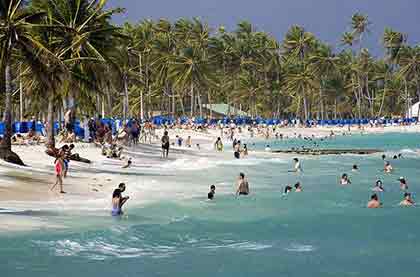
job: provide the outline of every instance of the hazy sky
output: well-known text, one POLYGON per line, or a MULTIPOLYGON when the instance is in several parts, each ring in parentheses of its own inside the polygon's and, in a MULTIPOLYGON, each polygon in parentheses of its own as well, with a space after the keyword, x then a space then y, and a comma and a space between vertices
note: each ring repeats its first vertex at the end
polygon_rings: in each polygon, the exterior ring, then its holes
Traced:
POLYGON ((349 30, 351 15, 356 12, 367 14, 372 23, 370 27, 371 31, 366 40, 366 44, 374 54, 382 55, 382 49, 380 44, 383 31, 385 27, 390 27, 407 34, 410 44, 420 44, 420 0, 414 0, 234 0, 112 0, 108 0, 108 5, 112 7, 118 6, 126 8, 125 14, 114 17, 117 24, 126 21, 135 22, 148 18, 153 19, 166 18, 172 20, 182 17, 193 17, 197 16, 206 21, 213 27, 224 25, 230 30, 241 20, 248 20, 259 30, 270 33, 278 39, 282 39, 285 33, 292 24, 300 24, 324 41, 334 45, 338 45, 342 33, 349 30))

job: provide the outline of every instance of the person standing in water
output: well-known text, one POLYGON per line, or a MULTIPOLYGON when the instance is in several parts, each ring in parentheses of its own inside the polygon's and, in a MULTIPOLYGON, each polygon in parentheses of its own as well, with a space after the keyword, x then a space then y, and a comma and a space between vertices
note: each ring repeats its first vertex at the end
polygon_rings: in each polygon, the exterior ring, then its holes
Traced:
POLYGON ((239 141, 238 140, 234 147, 234 156, 236 159, 240 159, 241 147, 241 142, 239 141))
POLYGON ((391 165, 389 161, 388 160, 385 164, 384 168, 384 172, 387 173, 391 173, 393 171, 393 167, 391 165))
POLYGON ((379 201, 377 194, 373 194, 371 197, 371 198, 367 205, 367 208, 380 208, 382 205, 379 201))
POLYGON ((347 174, 343 174, 341 178, 340 183, 342 185, 346 185, 351 184, 351 183, 350 179, 349 179, 347 174))
POLYGON ((408 186, 407 182, 404 177, 400 177, 399 179, 400 185, 400 189, 403 190, 408 190, 408 186))
POLYGON ((377 192, 384 192, 384 188, 383 187, 382 182, 381 180, 377 180, 374 187, 373 186, 372 191, 377 192))
POLYGON ((222 152, 223 150, 223 143, 220 137, 218 137, 214 145, 215 145, 215 149, 219 152, 222 152))
POLYGON ((168 156, 170 144, 168 133, 169 132, 165 131, 164 134, 161 139, 162 147, 162 157, 164 158, 168 158, 168 156))
POLYGON ((238 178, 237 185, 236 195, 248 195, 250 191, 249 190, 249 184, 245 177, 244 173, 240 173, 238 178))
POLYGON ((300 172, 304 171, 302 169, 302 167, 299 160, 297 159, 299 158, 295 158, 293 159, 294 163, 294 169, 290 171, 295 172, 300 172))
POLYGON ((295 192, 302 192, 303 190, 301 185, 300 182, 298 182, 294 185, 295 189, 295 192))
POLYGON ((129 199, 128 195, 127 197, 123 197, 122 194, 122 192, 124 192, 126 188, 125 184, 124 183, 120 183, 117 189, 114 190, 112 197, 112 209, 111 214, 114 216, 122 215, 123 214, 122 207, 127 201, 129 199))
POLYGON ((214 199, 215 191, 216 188, 215 185, 211 185, 210 188, 210 192, 208 194, 208 198, 209 200, 213 200, 214 199))

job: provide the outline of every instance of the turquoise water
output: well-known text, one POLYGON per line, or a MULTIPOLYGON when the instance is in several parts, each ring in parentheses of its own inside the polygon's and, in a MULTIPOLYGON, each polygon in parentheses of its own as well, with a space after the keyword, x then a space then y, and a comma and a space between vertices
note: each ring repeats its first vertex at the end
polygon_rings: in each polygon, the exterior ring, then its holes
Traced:
MULTIPOLYGON (((0 234, 0 264, 1 276, 184 276, 410 276, 420 276, 420 224, 418 208, 401 208, 397 205, 402 197, 396 178, 406 176, 411 191, 415 197, 419 186, 420 156, 416 151, 419 147, 419 134, 389 134, 384 135, 342 137, 322 142, 322 147, 361 147, 387 149, 387 156, 402 152, 403 159, 391 161, 395 169, 393 175, 384 175, 381 171, 383 164, 380 154, 365 156, 346 155, 340 156, 301 157, 304 171, 301 175, 286 172, 292 167, 291 156, 262 157, 216 164, 212 167, 189 171, 180 171, 173 177, 179 183, 185 183, 185 197, 159 201, 152 204, 138 206, 130 204, 125 218, 116 219, 104 214, 69 215, 57 213, 38 214, 37 216, 71 228, 59 231, 45 230, 20 233, 0 234), (370 211, 365 208, 373 184, 377 178, 381 178, 387 191, 379 196, 385 208, 370 211), (235 198, 232 193, 235 177, 241 170, 249 176, 252 194, 248 197, 235 198), (304 192, 299 194, 295 193, 282 197, 283 185, 298 181, 303 184, 304 192), (209 185, 214 183, 217 187, 216 199, 211 202, 204 201, 209 185), (345 172, 350 175, 353 184, 345 187, 338 185, 339 175, 345 172), (203 190, 203 198, 188 198, 188 188, 192 186, 203 190), (349 170, 354 162, 359 165, 361 171, 353 173, 349 170)), ((301 145, 303 141, 269 142, 273 149, 301 145)), ((263 149, 266 142, 259 142, 253 148, 263 149)))

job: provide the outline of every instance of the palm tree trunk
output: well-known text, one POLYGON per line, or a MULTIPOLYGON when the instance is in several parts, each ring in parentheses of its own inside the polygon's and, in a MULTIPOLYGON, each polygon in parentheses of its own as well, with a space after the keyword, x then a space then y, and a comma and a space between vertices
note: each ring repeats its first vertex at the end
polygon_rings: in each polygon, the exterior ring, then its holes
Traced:
POLYGON ((140 119, 143 120, 144 118, 144 103, 143 94, 143 90, 140 90, 140 119))
POLYGON ((12 78, 10 70, 10 67, 7 63, 2 72, 1 77, 4 78, 5 98, 5 105, 4 118, 3 118, 5 125, 5 130, 3 138, 0 144, 0 158, 8 162, 20 165, 24 165, 23 161, 22 161, 18 155, 11 150, 12 125, 11 101, 11 97, 12 91, 11 84, 12 78))
POLYGON ((191 106, 190 117, 192 118, 194 114, 194 85, 192 81, 190 86, 191 102, 191 106))
POLYGON ((410 104, 409 93, 408 89, 407 80, 408 79, 404 78, 405 91, 406 99, 406 103, 407 107, 405 116, 408 117, 410 116, 408 114, 410 110, 410 104))
POLYGON ((124 123, 127 119, 128 115, 128 108, 129 110, 128 103, 128 79, 126 75, 125 74, 123 78, 124 86, 124 93, 123 110, 123 117, 124 123))
POLYGON ((46 145, 48 149, 53 148, 55 148, 55 144, 54 127, 54 107, 53 96, 51 95, 48 100, 48 105, 47 124, 47 145, 46 145))
POLYGON ((208 108, 209 112, 209 117, 211 120, 213 115, 212 112, 212 103, 211 96, 211 92, 212 91, 208 90, 208 102, 209 110, 208 108))
POLYGON ((307 99, 306 95, 303 96, 303 101, 304 115, 305 123, 308 119, 308 106, 307 99))
POLYGON ((199 113, 201 118, 203 117, 202 108, 201 94, 199 91, 197 96, 199 108, 199 113))

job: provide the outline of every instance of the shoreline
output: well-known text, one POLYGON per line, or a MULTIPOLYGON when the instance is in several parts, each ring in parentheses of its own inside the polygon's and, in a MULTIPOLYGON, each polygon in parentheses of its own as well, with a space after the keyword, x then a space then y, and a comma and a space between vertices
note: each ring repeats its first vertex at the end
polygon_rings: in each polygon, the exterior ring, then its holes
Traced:
MULTIPOLYGON (((126 169, 121 169, 124 161, 109 159, 101 155, 100 149, 92 144, 76 143, 75 152, 91 160, 93 164, 85 164, 71 161, 69 175, 64 181, 64 189, 67 193, 63 195, 56 191, 50 192, 50 186, 54 183, 53 164, 53 158, 44 153, 45 145, 29 146, 13 146, 13 150, 29 165, 25 168, 0 161, 0 209, 0 218, 4 224, 0 227, 0 231, 37 229, 49 227, 53 228, 62 227, 47 223, 35 216, 12 215, 8 211, 29 211, 34 210, 41 211, 70 212, 99 211, 101 215, 110 209, 110 195, 120 182, 127 182, 127 193, 130 197, 130 204, 135 206, 162 200, 180 194, 180 187, 170 185, 172 181, 170 177, 180 170, 198 170, 207 163, 216 163, 222 160, 234 159, 230 149, 230 142, 224 139, 225 149, 224 153, 216 153, 213 149, 213 143, 220 134, 220 130, 210 129, 207 133, 203 133, 183 129, 169 131, 171 142, 174 141, 176 135, 181 135, 185 138, 191 136, 193 143, 192 148, 182 147, 171 147, 169 160, 162 160, 160 150, 160 143, 156 141, 152 144, 139 144, 134 148, 126 146, 123 155, 133 158, 133 167, 126 169), (199 142, 201 150, 196 147, 199 142)), ((296 135, 321 137, 329 135, 331 131, 340 136, 343 132, 348 133, 348 128, 332 127, 317 127, 315 128, 281 128, 277 131, 290 138, 296 135)), ((412 126, 394 126, 364 129, 362 133, 366 135, 389 133, 407 133, 420 132, 420 125, 412 126)), ((249 157, 270 157, 271 153, 252 151, 249 157)), ((242 140, 250 140, 250 134, 245 130, 236 137, 242 140)), ((290 155, 278 155, 274 157, 287 159, 290 155)), ((357 134, 361 131, 353 128, 350 134, 357 134)), ((265 139, 261 137, 255 137, 251 140, 260 141, 265 139)), ((164 130, 160 129, 156 131, 159 137, 164 130)))

